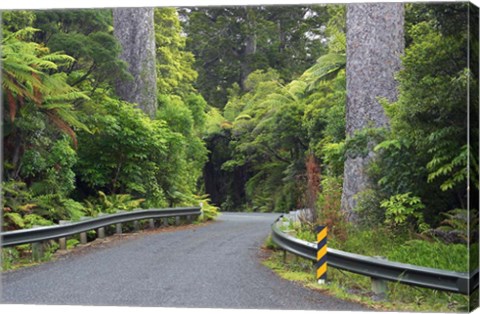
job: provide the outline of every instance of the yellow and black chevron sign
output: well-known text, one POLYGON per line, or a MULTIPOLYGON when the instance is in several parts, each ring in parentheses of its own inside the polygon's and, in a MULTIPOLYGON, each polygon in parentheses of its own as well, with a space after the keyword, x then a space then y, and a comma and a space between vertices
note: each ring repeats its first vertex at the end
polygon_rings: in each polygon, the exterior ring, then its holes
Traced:
POLYGON ((316 278, 319 283, 325 283, 327 276, 327 236, 328 228, 325 226, 317 226, 315 230, 317 234, 317 253, 316 274, 316 278))

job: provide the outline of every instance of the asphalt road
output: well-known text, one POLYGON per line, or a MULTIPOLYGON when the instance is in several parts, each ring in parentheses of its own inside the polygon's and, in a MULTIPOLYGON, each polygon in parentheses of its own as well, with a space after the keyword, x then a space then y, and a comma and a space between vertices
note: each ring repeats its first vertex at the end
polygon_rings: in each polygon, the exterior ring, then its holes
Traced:
POLYGON ((150 234, 118 241, 114 245, 92 249, 83 254, 76 254, 37 266, 2 274, 2 292, 0 302, 4 304, 21 304, 143 306, 206 308, 279 309, 302 310, 334 310, 341 311, 368 310, 360 305, 344 301, 304 288, 299 285, 282 279, 260 263, 260 247, 269 233, 270 225, 278 214, 225 213, 213 224, 172 232, 150 234))

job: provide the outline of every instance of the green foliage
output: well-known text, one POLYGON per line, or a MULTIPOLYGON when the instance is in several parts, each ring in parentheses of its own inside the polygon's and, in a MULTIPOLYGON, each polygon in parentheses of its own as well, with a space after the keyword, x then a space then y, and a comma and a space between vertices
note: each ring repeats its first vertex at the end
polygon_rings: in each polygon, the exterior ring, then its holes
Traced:
POLYGON ((404 70, 400 72, 401 90, 399 101, 387 110, 392 119, 392 128, 399 131, 401 135, 411 138, 415 146, 428 156, 429 161, 426 165, 428 172, 428 181, 431 182, 442 177, 449 176, 448 180, 441 183, 441 189, 445 191, 454 188, 465 179, 466 160, 468 155, 468 147, 460 139, 466 138, 467 109, 465 105, 466 101, 465 91, 467 87, 468 75, 465 69, 467 66, 463 46, 465 41, 453 36, 444 36, 436 32, 431 25, 426 22, 422 22, 412 27, 411 32, 413 42, 403 58, 404 70), (404 134, 407 128, 416 127, 416 132, 404 134), (440 92, 434 95, 429 91, 433 88, 440 92), (429 121, 424 120, 424 116, 429 116, 429 121))
POLYGON ((33 42, 26 41, 38 30, 33 28, 26 28, 7 35, 2 39, 1 59, 2 63, 2 88, 6 98, 3 110, 8 134, 15 133, 14 121, 20 108, 26 103, 35 105, 36 110, 43 113, 48 121, 70 136, 76 141, 72 126, 86 130, 85 126, 76 118, 72 102, 79 99, 89 99, 83 93, 67 84, 66 77, 63 73, 55 73, 61 65, 74 63, 74 59, 67 55, 59 53, 51 53, 49 49, 33 42))
POLYGON ((272 250, 279 248, 273 240, 271 235, 269 235, 265 240, 263 246, 264 248, 272 250))
POLYGON ((208 195, 204 195, 200 196, 196 196, 194 201, 199 202, 196 204, 200 204, 203 215, 197 219, 202 222, 211 220, 215 220, 219 213, 219 208, 211 204, 208 195))
POLYGON ((357 203, 357 205, 354 210, 358 217, 358 223, 361 227, 366 228, 375 228, 380 226, 384 224, 385 220, 385 209, 380 206, 382 199, 382 195, 377 190, 371 189, 366 189, 360 192, 355 196, 357 203))
POLYGON ((321 182, 321 192, 319 192, 316 206, 318 214, 318 225, 325 225, 328 227, 329 237, 332 238, 345 239, 345 219, 341 210, 341 205, 342 183, 341 177, 336 177, 324 176, 321 182))
POLYGON ((88 99, 83 93, 67 84, 67 76, 56 71, 62 66, 72 63, 74 59, 61 53, 52 53, 42 45, 28 41, 37 30, 30 28, 26 28, 7 35, 2 41, 3 81, 2 88, 7 100, 4 104, 4 142, 6 146, 5 160, 6 166, 5 177, 20 188, 20 195, 6 191, 3 207, 7 209, 4 215, 4 227, 8 229, 28 228, 34 225, 48 225, 62 219, 75 219, 81 215, 77 205, 66 196, 74 189, 75 175, 72 169, 77 160, 75 151, 71 147, 71 141, 61 133, 66 133, 76 146, 75 129, 81 129, 88 133, 86 126, 79 121, 73 105, 75 101, 88 99))
POLYGON ((69 250, 75 248, 79 243, 80 245, 80 241, 76 239, 68 239, 66 242, 66 249, 69 250))
POLYGON ((191 112, 193 120, 193 126, 194 132, 198 137, 204 133, 205 124, 207 123, 207 114, 206 112, 209 108, 209 106, 205 100, 200 94, 195 94, 193 93, 188 95, 185 99, 185 103, 188 107, 191 112))
POLYGON ((132 78, 126 70, 128 65, 118 58, 120 53, 120 46, 113 34, 111 9, 80 9, 78 10, 55 10, 37 11, 34 26, 40 30, 35 37, 36 41, 43 43, 53 51, 62 51, 75 58, 76 62, 61 68, 67 74, 69 83, 91 93, 103 89, 111 89, 118 78, 132 78))
POLYGON ((37 16, 31 11, 20 10, 16 10, 12 11, 4 10, 2 13, 2 31, 6 33, 8 32, 13 33, 28 27, 32 27, 34 22, 37 16))
POLYGON ((81 86, 86 89, 90 88, 94 89, 104 82, 114 84, 117 77, 130 78, 128 72, 126 72, 127 64, 118 58, 121 48, 119 44, 112 34, 105 32, 95 32, 87 34, 66 32, 60 32, 52 35, 49 40, 48 45, 52 51, 63 51, 76 59, 75 64, 64 68, 69 77, 69 83, 75 86, 81 86))
POLYGON ((112 214, 120 210, 127 211, 140 208, 141 204, 146 200, 144 199, 132 199, 132 196, 128 194, 119 194, 107 195, 100 190, 98 193, 98 198, 93 198, 90 200, 85 200, 85 205, 86 205, 83 209, 87 216, 95 217, 101 213, 112 214))
POLYGON ((307 147, 305 133, 302 127, 302 120, 304 113, 304 105, 302 100, 306 85, 303 81, 294 81, 284 87, 278 80, 278 74, 273 69, 266 72, 255 71, 248 77, 246 84, 251 90, 243 96, 233 95, 229 102, 225 107, 226 117, 233 118, 231 131, 232 139, 230 143, 233 154, 233 158, 222 165, 222 170, 233 171, 241 167, 246 166, 254 171, 245 184, 245 194, 248 205, 255 211, 285 211, 294 207, 298 204, 303 196, 300 191, 301 184, 306 184, 304 154, 307 147))
POLYGON ((369 256, 385 256, 393 249, 402 244, 408 239, 408 235, 404 232, 393 232, 385 226, 378 226, 375 228, 359 228, 350 224, 346 226, 347 236, 343 239, 336 239, 338 238, 329 239, 329 247, 339 249, 348 252, 369 256))
POLYGON ((312 90, 316 89, 321 81, 327 80, 335 77, 338 73, 340 71, 345 68, 346 64, 346 54, 330 53, 321 56, 314 65, 305 71, 302 76, 310 84, 309 89, 312 90))
POLYGON ((17 181, 9 181, 4 181, 2 185, 2 197, 3 228, 6 230, 12 230, 26 228, 30 228, 36 225, 51 225, 53 222, 43 217, 39 209, 41 201, 34 197, 27 188, 25 183, 17 181))
POLYGON ((346 5, 340 4, 342 5, 331 5, 327 6, 327 10, 330 17, 327 23, 326 32, 328 39, 328 51, 331 53, 337 53, 341 54, 346 52, 346 5))
POLYGON ((14 263, 18 260, 19 256, 19 252, 17 249, 13 248, 3 248, 2 246, 1 253, 1 257, 0 259, 1 263, 0 267, 0 271, 6 271, 11 269, 14 263))
POLYGON ((477 231, 474 226, 478 226, 478 212, 474 210, 460 209, 454 209, 442 214, 445 219, 441 221, 440 226, 439 226, 433 230, 429 230, 428 234, 440 239, 447 243, 469 243, 474 244, 475 234, 477 231))
POLYGON ((61 220, 75 220, 83 216, 83 205, 60 194, 44 194, 36 195, 29 190, 24 182, 14 181, 9 181, 4 181, 2 186, 3 227, 7 230, 12 230, 24 228, 30 228, 36 225, 50 225, 61 220))
MULTIPOLYGON (((408 234, 395 234, 390 230, 380 225, 375 228, 365 229, 360 229, 348 224, 344 229, 348 231, 348 236, 340 238, 331 234, 329 229, 328 246, 336 249, 368 256, 384 256, 389 260, 404 263, 427 267, 463 272, 467 271, 468 267, 468 258, 467 245, 463 244, 446 244, 439 241, 413 240, 408 240, 408 234), (364 245, 367 243, 375 243, 375 245, 364 245)), ((296 237, 311 242, 315 242, 315 234, 303 225, 298 225, 290 224, 290 228, 294 228, 292 234, 296 237)))
POLYGON ((380 203, 380 207, 385 208, 386 223, 392 226, 401 226, 412 222, 418 225, 418 226, 421 231, 425 231, 428 227, 428 225, 425 225, 424 220, 423 213, 420 211, 425 207, 422 203, 420 198, 416 196, 411 196, 411 193, 407 193, 403 194, 398 194, 391 197, 387 200, 385 200, 380 203))
POLYGON ((35 195, 60 193, 58 194, 66 195, 74 189, 75 179, 75 174, 72 169, 77 161, 76 153, 71 146, 69 141, 65 137, 44 147, 31 145, 29 149, 25 150, 22 160, 24 166, 19 170, 22 177, 28 180, 32 180, 31 190, 35 195))
POLYGON ((207 151, 204 144, 195 129, 203 127, 202 123, 204 123, 203 117, 206 104, 201 97, 191 95, 186 102, 175 96, 159 98, 159 110, 157 114, 157 119, 164 120, 171 131, 175 141, 171 140, 168 144, 168 155, 164 165, 162 165, 162 178, 160 184, 166 194, 168 199, 171 204, 190 204, 197 185, 197 180, 201 176, 203 166, 207 159, 207 151), (194 113, 199 115, 194 119, 194 113))
POLYGON ((154 9, 155 41, 157 49, 156 53, 157 59, 157 89, 162 94, 173 94, 185 96, 194 91, 193 84, 198 76, 197 72, 193 69, 194 58, 193 54, 185 50, 186 42, 186 37, 182 35, 182 28, 175 8, 158 8, 154 9))
POLYGON ((309 67, 324 50, 325 46, 320 39, 324 37, 323 26, 329 16, 325 7, 319 6, 296 6, 282 7, 274 6, 270 7, 261 6, 259 7, 244 7, 192 8, 182 11, 185 31, 187 35, 187 49, 193 52, 196 58, 195 67, 199 75, 196 85, 199 91, 208 102, 218 108, 222 108, 228 101, 228 88, 236 83, 242 93, 248 91, 246 80, 249 74, 257 70, 265 70, 269 68, 273 68, 279 71, 282 78, 289 81, 300 74, 309 67))
POLYGON ((467 246, 463 244, 445 244, 441 242, 431 242, 419 240, 411 240, 397 247, 386 255, 388 259, 394 261, 416 265, 453 271, 466 272, 468 269, 468 258, 467 246))
POLYGON ((361 157, 365 158, 376 146, 380 142, 385 138, 386 130, 381 128, 365 128, 358 131, 352 137, 348 137, 345 142, 345 155, 351 158, 361 157))
MULTIPOLYGON (((355 253, 386 256, 390 259, 427 266, 465 270, 464 246, 422 241, 406 242, 411 237, 433 238, 449 243, 464 243, 468 238, 468 218, 478 224, 478 216, 467 216, 467 181, 472 174, 470 189, 478 188, 478 143, 467 143, 467 87, 472 95, 478 94, 477 68, 467 69, 466 4, 420 5, 407 5, 407 42, 402 69, 397 75, 400 93, 397 102, 381 101, 390 120, 389 129, 367 129, 345 139, 346 64, 345 5, 316 6, 196 8, 181 10, 182 24, 176 10, 171 8, 155 8, 155 31, 158 83, 158 116, 151 120, 133 105, 117 100, 113 94, 116 78, 128 76, 125 63, 119 60, 120 46, 113 36, 111 10, 25 11, 3 12, 2 73, 4 157, 5 180, 2 185, 3 228, 13 230, 123 210, 138 208, 204 204, 204 220, 215 219, 221 203, 222 210, 285 211, 310 205, 311 196, 306 191, 318 191, 316 206, 320 223, 329 225, 331 246, 355 253), (357 196, 360 225, 350 226, 345 222, 340 207, 344 157, 364 156, 372 149, 377 154, 368 171, 373 186, 357 196), (307 156, 315 158, 317 183, 312 187, 306 165, 307 156), (212 202, 204 196, 195 196, 210 192, 212 202)), ((297 236, 313 241, 314 236, 309 225, 297 229, 297 236)), ((7 252, 7 264, 22 257, 29 249, 7 252)), ((472 125, 472 134, 478 133, 478 126, 472 125)))
POLYGON ((85 133, 79 134, 79 149, 78 153, 79 159, 76 171, 79 175, 80 179, 92 189, 107 191, 111 194, 120 194, 145 195, 153 201, 161 205, 165 198, 164 193, 160 188, 157 175, 161 172, 162 163, 166 161, 169 146, 174 145, 180 140, 179 136, 170 131, 164 121, 150 119, 138 109, 127 103, 106 98, 101 103, 89 106, 85 123, 92 128, 93 134, 85 133))
POLYGON ((59 194, 43 194, 36 197, 37 207, 34 211, 46 219, 57 223, 61 220, 77 220, 83 216, 83 205, 80 203, 59 194))
POLYGON ((317 170, 333 176, 340 176, 343 172, 345 128, 345 72, 342 68, 345 63, 345 56, 341 54, 331 54, 319 58, 314 66, 309 69, 298 79, 285 84, 277 71, 270 69, 266 71, 253 71, 244 82, 246 92, 242 94, 239 85, 234 85, 229 91, 229 100, 224 109, 224 117, 232 123, 224 125, 224 129, 228 128, 231 133, 230 145, 231 156, 222 166, 222 170, 231 172, 248 170, 247 175, 243 177, 245 181, 245 200, 249 209, 256 211, 285 211, 305 206, 307 178, 305 163, 308 152, 313 152, 322 166, 317 170))

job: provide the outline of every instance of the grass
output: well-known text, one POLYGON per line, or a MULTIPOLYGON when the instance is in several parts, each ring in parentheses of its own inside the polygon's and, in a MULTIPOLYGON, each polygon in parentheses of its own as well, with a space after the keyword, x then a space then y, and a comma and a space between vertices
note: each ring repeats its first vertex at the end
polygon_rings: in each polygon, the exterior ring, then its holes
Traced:
MULTIPOLYGON (((308 288, 318 290, 343 300, 351 301, 360 303, 374 310, 389 311, 432 312, 467 312, 469 299, 467 296, 411 286, 393 282, 387 282, 388 290, 387 299, 382 301, 376 301, 372 300, 373 294, 371 291, 371 282, 369 277, 355 274, 335 269, 331 267, 328 268, 328 284, 324 285, 317 284, 314 275, 314 267, 312 262, 292 255, 288 253, 285 263, 282 251, 273 249, 269 257, 262 261, 263 265, 271 269, 282 278, 299 283, 308 288)), ((272 247, 271 240, 267 239, 265 243, 265 248, 272 247)))

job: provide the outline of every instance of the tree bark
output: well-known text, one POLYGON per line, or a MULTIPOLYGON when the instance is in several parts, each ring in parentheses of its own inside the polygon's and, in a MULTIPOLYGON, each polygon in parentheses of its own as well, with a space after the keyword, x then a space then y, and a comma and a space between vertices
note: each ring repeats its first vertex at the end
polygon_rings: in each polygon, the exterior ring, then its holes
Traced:
POLYGON ((251 8, 245 7, 245 17, 248 28, 247 34, 244 42, 245 46, 242 50, 241 58, 241 69, 240 86, 243 91, 247 90, 246 89, 246 81, 249 75, 252 71, 251 65, 252 61, 251 59, 257 52, 257 43, 256 24, 256 20, 255 11, 251 8))
POLYGON ((154 12, 153 8, 113 8, 114 34, 119 41, 123 49, 120 58, 129 64, 128 70, 133 77, 133 80, 118 80, 116 86, 116 92, 122 99, 129 102, 138 104, 143 111, 153 119, 156 114, 157 103, 156 68, 156 54, 154 24, 154 12))
MULTIPOLYGON (((404 8, 402 3, 370 3, 360 4, 347 4, 347 64, 346 68, 347 78, 346 131, 347 137, 352 137, 358 131, 368 127, 388 127, 388 121, 382 106, 378 103, 378 98, 385 98, 392 102, 397 99, 397 83, 394 76, 401 66, 400 58, 404 50, 404 8)), ((359 156, 354 158, 347 156, 344 169, 344 180, 341 206, 349 221, 355 221, 356 216, 353 210, 356 206, 357 201, 354 195, 369 187, 369 179, 366 173, 367 166, 375 156, 372 149, 375 143, 368 143, 370 151, 367 156, 359 156)))

